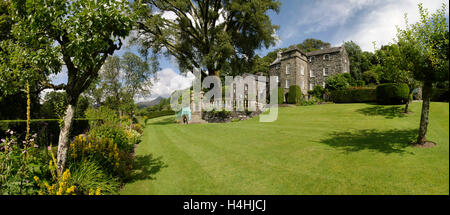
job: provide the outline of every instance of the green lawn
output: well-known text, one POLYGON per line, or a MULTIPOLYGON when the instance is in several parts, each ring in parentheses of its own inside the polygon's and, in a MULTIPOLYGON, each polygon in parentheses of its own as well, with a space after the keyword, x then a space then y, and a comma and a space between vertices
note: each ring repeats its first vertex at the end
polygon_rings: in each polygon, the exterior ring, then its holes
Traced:
POLYGON ((380 106, 368 104, 334 104, 279 108, 278 121, 271 123, 260 123, 257 118, 245 121, 221 124, 181 125, 171 123, 173 117, 162 117, 149 121, 145 129, 142 142, 137 149, 135 179, 123 188, 121 194, 444 194, 449 195, 449 103, 432 103, 428 139, 437 143, 435 148, 417 148, 407 145, 410 141, 415 139, 419 123, 421 103, 412 103, 411 108, 413 114, 405 115, 401 114, 402 106, 380 106))

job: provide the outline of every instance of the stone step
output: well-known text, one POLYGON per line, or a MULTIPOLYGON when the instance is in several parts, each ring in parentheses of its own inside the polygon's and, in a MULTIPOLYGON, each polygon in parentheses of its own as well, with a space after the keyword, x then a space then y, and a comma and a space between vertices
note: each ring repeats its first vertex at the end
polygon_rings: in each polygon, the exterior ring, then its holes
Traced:
POLYGON ((201 116, 201 113, 191 113, 191 121, 190 119, 189 124, 200 124, 207 123, 207 121, 203 120, 201 116))

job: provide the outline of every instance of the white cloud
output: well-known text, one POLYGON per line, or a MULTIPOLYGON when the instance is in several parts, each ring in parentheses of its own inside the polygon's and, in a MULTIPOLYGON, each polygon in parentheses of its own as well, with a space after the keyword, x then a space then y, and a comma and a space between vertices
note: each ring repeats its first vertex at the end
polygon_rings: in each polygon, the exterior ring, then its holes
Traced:
MULTIPOLYGON (((401 1, 392 1, 387 3, 375 10, 370 11, 364 16, 362 16, 358 24, 348 29, 343 29, 335 35, 335 42, 339 42, 352 40, 359 44, 364 51, 373 51, 374 49, 372 42, 375 42, 378 48, 382 45, 386 45, 395 40, 393 40, 396 36, 396 26, 403 28, 405 27, 404 14, 407 13, 409 23, 416 23, 419 19, 418 1, 412 0, 403 0, 401 1)), ((439 9, 445 1, 439 0, 431 0, 423 2, 423 6, 433 12, 437 9, 439 9)))
POLYGON ((170 96, 172 92, 176 90, 185 89, 191 86, 193 81, 195 77, 190 71, 185 75, 180 74, 176 73, 172 68, 166 68, 157 72, 156 77, 157 75, 157 80, 152 83, 154 84, 150 87, 151 89, 151 96, 144 98, 136 98, 137 102, 144 101, 150 101, 160 96, 166 98, 170 96))
MULTIPOLYGON (((393 42, 393 39, 396 35, 396 24, 400 27, 404 27, 404 13, 408 14, 409 23, 413 23, 417 22, 419 17, 418 4, 423 1, 417 0, 388 0, 384 1, 364 0, 317 0, 307 4, 303 3, 297 4, 299 8, 295 12, 290 20, 294 20, 296 22, 283 25, 281 32, 281 36, 283 40, 287 40, 297 38, 301 35, 309 37, 312 35, 327 33, 326 39, 334 45, 340 46, 342 42, 352 40, 361 46, 364 51, 373 51, 373 46, 372 42, 375 41, 378 47, 393 42)), ((448 1, 442 0, 428 0, 423 2, 423 6, 433 12, 448 1)))

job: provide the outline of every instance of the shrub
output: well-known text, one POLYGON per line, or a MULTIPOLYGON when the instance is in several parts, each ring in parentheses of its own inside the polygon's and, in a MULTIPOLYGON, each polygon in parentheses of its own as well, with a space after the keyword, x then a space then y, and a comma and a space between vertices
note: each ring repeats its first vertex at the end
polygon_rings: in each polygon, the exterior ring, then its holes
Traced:
POLYGON ((348 88, 349 86, 349 82, 347 73, 340 73, 342 74, 338 74, 334 75, 326 80, 326 89, 330 90, 328 91, 340 90, 344 90, 348 88))
POLYGON ((431 96, 431 101, 440 102, 448 102, 449 100, 449 89, 439 89, 435 88, 434 90, 433 88, 432 98, 431 96))
POLYGON ((299 86, 295 85, 293 85, 289 87, 288 99, 288 103, 291 104, 300 104, 300 103, 302 100, 302 96, 303 96, 299 86))
POLYGON ((308 93, 318 99, 322 99, 323 97, 324 92, 325 94, 325 89, 321 86, 319 85, 315 85, 313 89, 313 90, 308 91, 308 93))
POLYGON ((159 111, 151 112, 146 115, 148 120, 149 119, 160 117, 163 116, 173 115, 176 113, 172 110, 166 110, 162 111, 159 111))
POLYGON ((133 147, 130 143, 127 135, 124 129, 117 125, 109 124, 102 124, 102 125, 92 128, 89 133, 93 136, 101 137, 110 139, 121 149, 123 149, 129 152, 131 152, 133 147))
POLYGON ((94 161, 101 166, 103 170, 111 175, 118 176, 121 180, 125 180, 129 178, 131 167, 132 158, 131 153, 125 150, 118 147, 118 144, 114 143, 111 139, 107 138, 102 138, 92 135, 87 136, 79 135, 75 139, 70 145, 69 149, 68 158, 69 163, 73 164, 74 163, 81 162, 94 161))
MULTIPOLYGON (((32 119, 30 122, 30 133, 35 133, 39 134, 35 139, 35 143, 41 146, 47 146, 52 144, 54 145, 58 143, 60 128, 58 123, 58 119, 32 119)), ((14 130, 18 139, 24 139, 26 132, 26 120, 2 120, 0 123, 0 138, 5 138, 5 131, 9 129, 14 130)), ((79 119, 75 119, 72 127, 70 139, 77 135, 88 131, 90 122, 97 120, 79 119)))
POLYGON ((120 185, 116 178, 114 178, 107 174, 102 170, 102 166, 95 162, 96 161, 88 160, 84 162, 80 162, 72 163, 69 167, 71 173, 71 181, 76 187, 78 192, 84 195, 87 195, 95 190, 99 195, 100 193, 104 194, 118 194, 119 189, 120 185))
POLYGON ((282 88, 278 88, 278 104, 283 104, 284 102, 284 90, 282 88))
POLYGON ((377 101, 377 103, 385 105, 405 104, 408 101, 409 89, 408 85, 403 83, 387 83, 379 85, 376 89, 377 101))
POLYGON ((370 102, 375 102, 376 100, 376 90, 372 88, 351 88, 346 90, 342 90, 332 91, 330 95, 330 98, 333 102, 338 103, 349 103, 370 102))

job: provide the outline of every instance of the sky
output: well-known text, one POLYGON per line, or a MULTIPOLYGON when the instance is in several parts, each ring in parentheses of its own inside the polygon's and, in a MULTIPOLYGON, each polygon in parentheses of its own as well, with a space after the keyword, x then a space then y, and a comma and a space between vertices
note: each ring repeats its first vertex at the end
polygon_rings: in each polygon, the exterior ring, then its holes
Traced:
MULTIPOLYGON (((374 51, 374 41, 376 48, 393 42, 396 32, 396 26, 405 27, 404 17, 407 13, 409 23, 415 23, 419 20, 418 3, 423 3, 423 6, 433 12, 437 9, 441 8, 443 3, 447 3, 447 18, 448 16, 448 2, 441 0, 378 0, 281 0, 280 13, 268 12, 273 24, 281 27, 276 33, 279 38, 278 43, 272 47, 255 51, 258 55, 263 56, 276 49, 300 43, 307 38, 314 38, 329 42, 333 46, 339 46, 346 41, 353 41, 359 45, 363 51, 374 51)), ((173 91, 186 88, 190 86, 194 77, 191 73, 181 75, 175 60, 163 57, 159 60, 161 69, 157 74, 158 79, 154 81, 151 95, 137 98, 137 102, 144 101, 150 101, 158 97, 168 97, 173 91)), ((57 84, 67 82, 66 69, 63 72, 52 77, 53 82, 57 84)), ((119 56, 128 51, 137 53, 137 48, 124 45, 121 50, 115 52, 119 56)))

